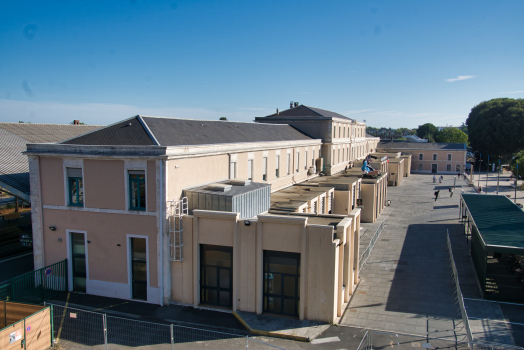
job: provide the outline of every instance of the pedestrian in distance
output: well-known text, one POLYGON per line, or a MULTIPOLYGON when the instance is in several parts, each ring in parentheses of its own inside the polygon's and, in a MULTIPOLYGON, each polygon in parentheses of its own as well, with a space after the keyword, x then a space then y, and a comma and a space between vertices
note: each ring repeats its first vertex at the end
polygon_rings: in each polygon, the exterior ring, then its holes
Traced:
POLYGON ((436 183, 436 177, 434 174, 433 179, 433 183, 436 183))
POLYGON ((435 198, 435 203, 437 201, 439 194, 440 190, 438 190, 434 192, 435 198))
POLYGON ((442 182, 442 178, 439 178, 439 184, 443 183, 442 182))
POLYGON ((453 196, 453 188, 451 187, 449 188, 450 198, 453 196))

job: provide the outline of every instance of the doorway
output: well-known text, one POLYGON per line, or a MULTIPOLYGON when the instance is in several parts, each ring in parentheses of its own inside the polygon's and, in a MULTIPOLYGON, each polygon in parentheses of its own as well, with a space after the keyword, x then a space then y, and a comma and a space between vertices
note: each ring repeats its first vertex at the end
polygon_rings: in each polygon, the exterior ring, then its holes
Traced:
POLYGON ((264 278, 263 307, 264 312, 294 316, 298 316, 299 312, 300 288, 300 253, 293 253, 273 251, 264 251, 264 269, 263 274, 264 278))
POLYGON ((232 307, 232 255, 233 251, 232 247, 209 245, 201 245, 200 268, 200 297, 201 303, 225 307, 232 307))
POLYGON ((87 275, 86 270, 86 259, 85 238, 84 233, 71 232, 71 253, 72 269, 73 291, 85 293, 86 291, 86 279, 87 275))
POLYGON ((432 164, 431 167, 431 172, 436 174, 438 170, 438 165, 436 164, 432 164))
POLYGON ((146 238, 140 238, 130 237, 131 253, 131 267, 132 299, 147 300, 147 245, 146 238))

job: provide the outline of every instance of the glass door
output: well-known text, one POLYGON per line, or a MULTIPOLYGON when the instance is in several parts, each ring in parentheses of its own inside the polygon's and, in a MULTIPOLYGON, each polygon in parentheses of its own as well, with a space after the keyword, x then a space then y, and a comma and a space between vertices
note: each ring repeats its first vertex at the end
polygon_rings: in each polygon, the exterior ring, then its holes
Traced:
POLYGON ((85 241, 84 234, 82 233, 71 232, 71 241, 72 263, 73 290, 73 291, 85 293, 86 291, 86 271, 85 248, 85 241))
POLYGON ((132 267, 131 275, 132 285, 132 298, 134 299, 147 300, 147 253, 146 248, 147 246, 145 238, 131 238, 131 249, 132 267))
POLYGON ((300 253, 290 253, 274 251, 264 251, 264 290, 263 294, 264 300, 263 304, 264 308, 264 312, 294 316, 298 316, 300 295, 300 253))
POLYGON ((201 245, 201 263, 200 267, 201 271, 201 303, 227 307, 232 307, 232 247, 209 245, 201 245))

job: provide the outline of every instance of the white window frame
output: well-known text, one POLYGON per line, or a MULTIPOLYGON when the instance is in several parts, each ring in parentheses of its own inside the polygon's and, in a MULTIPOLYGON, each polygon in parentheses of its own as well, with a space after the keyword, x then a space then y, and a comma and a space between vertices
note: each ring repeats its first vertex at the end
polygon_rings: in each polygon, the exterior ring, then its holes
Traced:
POLYGON ((247 168, 248 166, 247 173, 247 179, 253 181, 253 159, 248 159, 248 163, 247 168))
POLYGON ((237 176, 237 163, 236 161, 232 161, 230 162, 229 177, 231 179, 235 179, 237 176))
POLYGON ((263 157, 263 164, 262 181, 266 182, 267 181, 268 181, 267 173, 268 169, 268 157, 263 157))
POLYGON ((447 172, 451 172, 452 170, 452 165, 450 164, 446 164, 446 170, 447 172), (448 169, 449 167, 449 171, 448 169))
POLYGON ((425 154, 421 153, 419 155, 419 160, 424 160, 424 155, 425 154))
POLYGON ((300 151, 297 151, 296 154, 296 172, 298 173, 300 170, 300 151))
POLYGON ((305 156, 304 160, 305 158, 304 166, 304 170, 307 170, 307 166, 308 152, 309 151, 305 150, 305 156))
POLYGON ((456 164, 456 168, 455 171, 457 172, 461 172, 461 164, 456 164))
POLYGON ((435 161, 439 160, 438 159, 438 155, 437 154, 433 154, 432 160, 435 161))
POLYGON ((276 178, 279 178, 280 176, 280 155, 276 155, 276 161, 275 172, 276 178))
POLYGON ((287 153, 287 175, 290 175, 291 165, 291 154, 289 153, 287 153))
POLYGON ((452 155, 453 154, 449 153, 447 155, 447 161, 452 161, 452 155))

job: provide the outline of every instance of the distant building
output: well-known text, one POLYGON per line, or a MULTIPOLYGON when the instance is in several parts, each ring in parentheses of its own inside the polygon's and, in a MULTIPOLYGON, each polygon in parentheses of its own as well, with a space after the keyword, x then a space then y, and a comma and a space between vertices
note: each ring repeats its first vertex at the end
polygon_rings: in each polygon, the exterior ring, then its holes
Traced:
POLYGON ((419 173, 450 174, 455 174, 465 172, 466 162, 467 145, 459 143, 431 143, 395 142, 380 142, 377 148, 380 151, 394 151, 412 155, 411 166, 411 171, 419 173))

